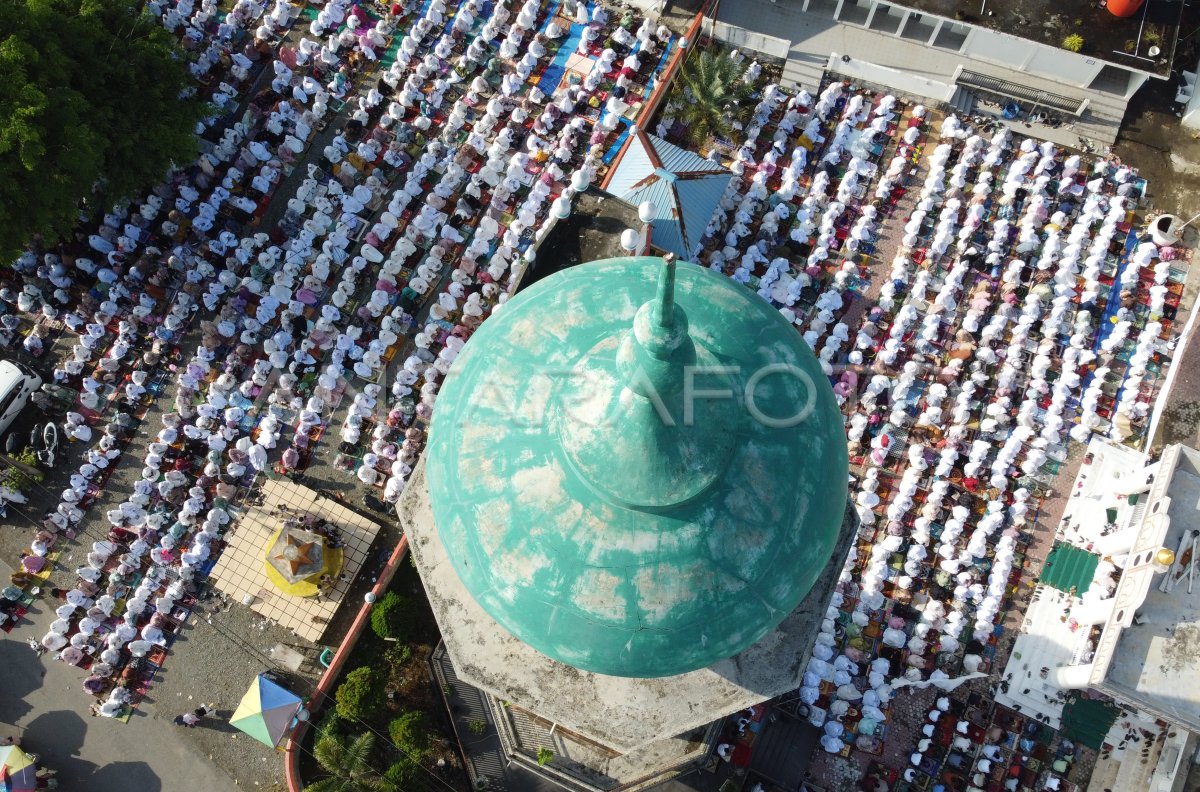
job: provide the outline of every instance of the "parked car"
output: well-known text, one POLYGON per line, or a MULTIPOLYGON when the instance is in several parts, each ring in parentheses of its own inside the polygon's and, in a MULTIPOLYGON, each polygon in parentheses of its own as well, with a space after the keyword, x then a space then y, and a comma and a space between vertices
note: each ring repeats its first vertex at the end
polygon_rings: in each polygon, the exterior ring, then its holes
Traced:
POLYGON ((0 360, 0 434, 6 432, 28 402, 32 393, 42 385, 42 378, 29 367, 21 363, 7 360, 0 360))

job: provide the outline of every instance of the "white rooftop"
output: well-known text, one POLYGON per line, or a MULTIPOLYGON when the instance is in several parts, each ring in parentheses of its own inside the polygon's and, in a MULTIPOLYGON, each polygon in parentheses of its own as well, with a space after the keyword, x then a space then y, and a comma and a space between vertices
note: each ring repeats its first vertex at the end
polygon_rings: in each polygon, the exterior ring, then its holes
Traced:
MULTIPOLYGON (((1125 482, 1141 482, 1145 480, 1149 458, 1141 452, 1094 435, 1088 446, 1087 452, 1092 462, 1083 464, 1080 468, 1055 536, 1056 540, 1087 550, 1100 538, 1108 522, 1108 509, 1115 509, 1117 513, 1116 525, 1121 529, 1130 525, 1142 515, 1136 506, 1130 506, 1125 498, 1118 498, 1116 492, 1125 482)), ((1140 498, 1139 503, 1144 507, 1146 498, 1140 498)))
POLYGON ((1164 727, 1152 720, 1125 713, 1113 723, 1104 741, 1105 749, 1098 757, 1089 782, 1088 790, 1142 790, 1146 792, 1171 792, 1181 769, 1186 773, 1187 761, 1192 752, 1188 747, 1189 731, 1168 727, 1164 727))
MULTIPOLYGON (((1035 590, 1003 674, 1008 689, 997 692, 996 701, 1026 715, 1044 716, 1044 721, 1054 728, 1059 728, 1065 697, 1062 689, 1055 684, 1053 672, 1057 667, 1078 664, 1086 652, 1090 630, 1063 619, 1081 602, 1080 598, 1040 583, 1035 590)), ((1140 509, 1115 494, 1125 482, 1144 482, 1148 457, 1137 451, 1094 435, 1088 446, 1090 461, 1081 466, 1056 533, 1056 540, 1090 551, 1109 529, 1108 509, 1115 509, 1118 531, 1141 517, 1147 498, 1139 498, 1140 509)))
POLYGON ((1125 571, 1117 592, 1118 606, 1101 639, 1092 680, 1101 689, 1137 704, 1195 731, 1200 731, 1200 608, 1200 579, 1189 582, 1188 570, 1191 560, 1200 554, 1190 548, 1191 538, 1184 544, 1185 534, 1200 533, 1200 452, 1181 446, 1170 446, 1162 455, 1141 537, 1132 552, 1133 556, 1165 546, 1176 552, 1176 564, 1165 574, 1157 574, 1149 567, 1125 571), (1137 613, 1139 624, 1132 624, 1130 609, 1137 613))
POLYGON ((1078 599, 1051 587, 1038 585, 1002 676, 1008 688, 998 691, 995 698, 998 703, 1025 715, 1042 715, 1050 726, 1056 729, 1060 726, 1064 700, 1063 691, 1055 686, 1049 672, 1060 666, 1071 664, 1079 643, 1087 636, 1073 631, 1060 618, 1071 602, 1078 599), (1042 668, 1047 669, 1046 677, 1042 675, 1042 668))

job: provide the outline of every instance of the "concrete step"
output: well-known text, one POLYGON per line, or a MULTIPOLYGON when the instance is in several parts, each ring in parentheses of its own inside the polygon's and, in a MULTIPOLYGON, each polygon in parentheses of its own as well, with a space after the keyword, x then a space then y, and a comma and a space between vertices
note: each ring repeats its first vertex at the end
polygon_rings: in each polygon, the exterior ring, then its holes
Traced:
POLYGON ((538 749, 543 747, 553 749, 555 744, 549 728, 531 718, 520 710, 511 710, 511 717, 519 746, 524 749, 535 753, 538 749))
POLYGON ((977 98, 968 90, 960 86, 956 88, 955 94, 951 97, 950 104, 953 108, 955 113, 960 116, 970 115, 974 107, 977 98))
POLYGON ((814 94, 818 91, 825 71, 826 58, 807 53, 792 51, 782 70, 781 85, 786 88, 800 86, 814 94))

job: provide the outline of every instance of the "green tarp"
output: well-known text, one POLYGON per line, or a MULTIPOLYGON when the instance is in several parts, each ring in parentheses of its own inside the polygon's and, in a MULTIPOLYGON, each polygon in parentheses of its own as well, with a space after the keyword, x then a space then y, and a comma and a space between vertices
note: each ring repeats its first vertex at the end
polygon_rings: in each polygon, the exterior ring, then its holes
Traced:
POLYGON ((1074 596, 1082 596, 1089 588, 1100 559, 1098 555, 1085 551, 1068 544, 1056 542, 1043 566, 1039 582, 1065 592, 1072 593, 1072 587, 1074 596))
POLYGON ((1063 709, 1060 733, 1073 740, 1096 750, 1100 749, 1109 730, 1121 711, 1116 705, 1099 700, 1086 698, 1077 695, 1069 699, 1063 709))

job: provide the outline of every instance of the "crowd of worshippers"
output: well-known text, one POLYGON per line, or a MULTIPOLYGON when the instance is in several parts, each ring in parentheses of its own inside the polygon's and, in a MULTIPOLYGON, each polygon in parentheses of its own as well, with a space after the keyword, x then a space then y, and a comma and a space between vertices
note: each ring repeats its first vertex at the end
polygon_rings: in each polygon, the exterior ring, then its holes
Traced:
MULTIPOLYGON (((1177 250, 1138 238, 1131 226, 1144 184, 1133 169, 1103 157, 1088 165, 1081 156, 1002 130, 985 136, 952 115, 938 121, 921 105, 906 107, 893 96, 869 94, 835 79, 814 96, 766 85, 738 140, 728 141, 734 176, 693 257, 755 290, 803 333, 843 405, 855 474, 851 492, 862 526, 825 619, 799 694, 813 723, 824 729, 822 746, 837 753, 848 742, 870 746, 898 680, 923 683, 987 667, 984 652, 1003 613, 1008 583, 1029 533, 1049 465, 1065 460, 1069 441, 1085 441, 1095 431, 1123 441, 1143 427, 1153 396, 1152 358, 1164 365, 1172 340, 1169 283, 1177 250), (867 628, 880 630, 877 642, 862 638, 867 628)), ((680 132, 668 107, 658 132, 669 137, 680 132)))
POLYGON ((343 544, 343 534, 341 528, 334 523, 316 515, 307 513, 296 514, 287 509, 287 515, 283 521, 283 530, 298 529, 309 531, 323 537, 328 548, 340 548, 343 544))
MULTIPOLYGON (((198 127, 203 154, 146 194, 93 217, 61 245, 33 245, 4 276, 2 323, 34 353, 45 352, 50 333, 59 333, 71 349, 53 360, 53 378, 37 404, 63 416, 67 436, 92 448, 34 537, 30 553, 45 558, 68 538, 95 541, 42 645, 70 664, 95 656, 102 680, 170 639, 172 610, 194 593, 218 554, 242 496, 272 461, 284 472, 302 469, 344 394, 355 391, 342 432, 343 444, 372 438, 355 474, 396 501, 416 461, 440 381, 475 327, 502 304, 551 224, 551 203, 560 209, 591 181, 618 132, 618 117, 643 96, 672 34, 663 28, 567 0, 554 19, 534 0, 517 7, 469 0, 461 5, 401 3, 368 11, 345 0, 326 1, 312 23, 300 22, 297 5, 239 0, 225 13, 211 0, 152 0, 146 7, 185 43, 198 93, 215 109, 198 127), (176 390, 156 419, 136 483, 106 515, 101 537, 86 518, 154 395, 176 390), (580 28, 595 66, 578 85, 540 88, 524 78, 544 68, 572 27, 580 28), (373 382, 391 354, 410 336, 414 342, 389 393, 373 382), (332 121, 339 98, 349 119, 322 151, 310 146, 318 129, 332 121), (304 177, 291 195, 278 194, 285 176, 298 167, 304 177), (285 207, 277 228, 269 231, 258 221, 275 206, 285 207), (390 67, 374 65, 398 41, 390 67), (250 92, 264 69, 271 86, 250 92), (423 326, 413 318, 425 303, 430 306, 423 326)), ((117 686, 97 712, 116 716, 130 703, 127 687, 117 686)))

